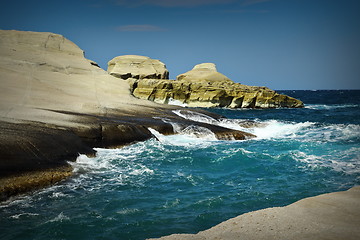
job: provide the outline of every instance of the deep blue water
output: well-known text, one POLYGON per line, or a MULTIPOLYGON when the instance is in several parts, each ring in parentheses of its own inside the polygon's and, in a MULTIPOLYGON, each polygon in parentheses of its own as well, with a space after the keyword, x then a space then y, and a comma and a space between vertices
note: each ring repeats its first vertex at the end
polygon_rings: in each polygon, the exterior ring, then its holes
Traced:
POLYGON ((177 233, 194 233, 211 227, 225 220, 243 213, 274 206, 284 206, 303 198, 329 192, 344 190, 360 184, 360 91, 279 91, 305 101, 305 109, 293 109, 243 110, 207 109, 231 119, 218 121, 205 116, 193 114, 190 109, 180 113, 184 117, 243 130, 237 123, 245 119, 257 122, 260 126, 246 130, 258 135, 256 139, 241 141, 219 141, 214 138, 213 134, 205 129, 190 127, 181 131, 177 136, 163 136, 155 132, 160 141, 153 139, 115 150, 98 149, 98 157, 90 159, 81 155, 74 164, 75 176, 54 186, 17 199, 9 203, 0 205, 0 239, 143 239, 177 233))

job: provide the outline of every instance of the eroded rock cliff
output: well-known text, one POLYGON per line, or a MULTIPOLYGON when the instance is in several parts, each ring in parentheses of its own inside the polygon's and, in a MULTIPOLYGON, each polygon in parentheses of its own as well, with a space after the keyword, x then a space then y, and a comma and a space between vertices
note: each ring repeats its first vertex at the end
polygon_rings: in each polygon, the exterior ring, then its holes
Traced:
POLYGON ((167 104, 171 101, 175 100, 190 107, 216 107, 239 108, 274 108, 283 107, 294 108, 303 107, 303 103, 299 100, 276 92, 266 87, 261 87, 249 86, 234 82, 221 73, 217 72, 215 64, 211 63, 203 63, 195 66, 192 70, 177 76, 177 80, 153 79, 129 79, 130 88, 133 95, 139 98, 167 104))
MULTIPOLYGON (((254 135, 213 125, 191 121, 180 117, 172 111, 177 107, 158 104, 133 97, 130 92, 128 83, 112 76, 98 67, 96 63, 85 58, 82 50, 72 42, 60 35, 51 33, 47 33, 0 30, 0 170, 0 201, 12 195, 53 183, 71 175, 71 169, 67 161, 74 161, 80 153, 91 155, 96 154, 92 147, 117 147, 136 141, 143 141, 154 136, 148 128, 152 128, 163 134, 175 134, 171 121, 181 126, 197 126, 209 129, 220 139, 242 139, 254 137, 254 135), (168 121, 162 121, 165 116, 168 121)), ((166 77, 164 72, 161 77, 166 77)))

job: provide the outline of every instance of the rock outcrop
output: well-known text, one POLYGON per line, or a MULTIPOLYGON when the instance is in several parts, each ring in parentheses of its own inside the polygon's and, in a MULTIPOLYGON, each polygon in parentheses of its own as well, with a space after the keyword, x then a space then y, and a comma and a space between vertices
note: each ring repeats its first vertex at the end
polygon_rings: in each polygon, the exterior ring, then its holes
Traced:
POLYGON ((168 236, 159 238, 159 240, 208 240, 213 239, 232 240, 236 239, 249 240, 290 239, 294 240, 309 239, 325 239, 330 240, 347 239, 356 240, 360 238, 360 232, 359 228, 360 218, 360 187, 358 186, 347 191, 330 193, 303 199, 287 206, 270 208, 244 214, 221 223, 207 230, 202 231, 196 234, 175 234, 168 236))
POLYGON ((176 80, 141 79, 143 80, 131 79, 128 80, 132 94, 141 99, 145 99, 167 104, 170 101, 175 100, 190 107, 216 107, 239 108, 277 108, 281 107, 294 108, 303 107, 303 103, 299 100, 276 92, 266 87, 261 87, 249 86, 234 82, 216 70, 215 64, 211 63, 198 64, 189 72, 178 75, 176 80))
POLYGON ((143 56, 131 55, 125 55, 123 56, 116 57, 112 59, 112 60, 108 62, 108 72, 112 75, 119 78, 124 79, 132 78, 137 79, 169 79, 169 73, 166 68, 165 64, 158 60, 152 59, 148 57, 143 56))
POLYGON ((174 134, 174 130, 171 124, 162 120, 165 116, 169 121, 186 126, 192 125, 208 128, 220 139, 232 138, 239 139, 254 137, 254 135, 208 124, 195 122, 182 118, 172 112, 177 107, 158 104, 133 97, 130 93, 128 83, 112 76, 98 67, 96 63, 85 58, 82 50, 72 42, 59 34, 0 30, 0 176, 0 201, 12 195, 53 183, 72 174, 67 162, 75 160, 79 154, 95 155, 94 147, 117 147, 136 141, 141 141, 154 137, 148 128, 152 128, 163 134, 174 134))
POLYGON ((191 70, 183 74, 181 74, 177 76, 177 80, 181 81, 181 80, 189 82, 208 82, 212 83, 217 82, 232 83, 232 82, 229 78, 222 74, 217 71, 216 66, 214 63, 203 63, 197 65, 191 70))

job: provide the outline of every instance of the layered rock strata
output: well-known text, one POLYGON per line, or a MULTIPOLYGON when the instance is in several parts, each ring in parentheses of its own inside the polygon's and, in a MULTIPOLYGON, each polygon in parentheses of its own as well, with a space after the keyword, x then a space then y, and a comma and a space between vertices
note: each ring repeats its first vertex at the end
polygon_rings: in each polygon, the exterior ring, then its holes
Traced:
POLYGON ((139 98, 167 104, 171 101, 175 100, 190 107, 216 107, 239 108, 277 108, 281 107, 292 108, 297 108, 305 106, 301 101, 286 95, 280 94, 266 87, 261 87, 249 86, 234 82, 216 70, 215 64, 211 63, 198 64, 189 72, 177 76, 177 80, 153 79, 130 79, 128 80, 132 94, 139 98))
POLYGON ((162 121, 165 117, 171 122, 186 126, 194 125, 207 128, 214 132, 219 139, 242 139, 254 137, 254 135, 209 124, 194 122, 180 117, 173 113, 174 107, 154 103, 135 98, 130 94, 128 83, 112 76, 98 67, 96 63, 85 58, 82 50, 72 42, 59 34, 0 30, 0 39, 0 177, 1 182, 0 193, 0 201, 14 194, 23 192, 36 187, 42 187, 46 183, 51 184, 72 174, 67 161, 74 161, 79 154, 95 155, 94 147, 117 147, 137 141, 141 141, 154 137, 148 128, 150 127, 164 134, 174 134, 173 126, 167 121, 162 121))

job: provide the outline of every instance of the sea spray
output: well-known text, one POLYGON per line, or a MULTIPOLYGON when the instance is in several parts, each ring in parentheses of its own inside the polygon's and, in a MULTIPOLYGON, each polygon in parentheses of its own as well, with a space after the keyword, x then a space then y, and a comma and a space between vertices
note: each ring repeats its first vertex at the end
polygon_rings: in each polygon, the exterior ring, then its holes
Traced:
POLYGON ((257 138, 244 141, 221 141, 211 138, 212 134, 204 129, 190 127, 184 132, 180 132, 189 126, 178 126, 178 135, 165 136, 153 130, 155 138, 118 149, 105 149, 97 148, 97 156, 91 159, 81 154, 73 165, 75 173, 72 178, 27 196, 23 196, 12 202, 0 205, 0 239, 7 239, 138 239, 143 239, 178 233, 194 233, 211 227, 220 222, 243 213, 268 207, 283 206, 303 198, 333 191, 345 190, 360 183, 359 127, 360 123, 359 113, 360 91, 350 91, 344 94, 350 98, 344 102, 341 92, 319 91, 315 92, 301 91, 291 92, 287 94, 294 94, 308 104, 307 99, 312 99, 310 104, 325 105, 317 108, 289 109, 245 110, 207 109, 228 117, 228 119, 215 119, 206 115, 196 115, 190 108, 180 112, 186 117, 230 128, 253 132, 259 134, 257 138), (317 97, 325 95, 331 97, 323 100, 317 97))

